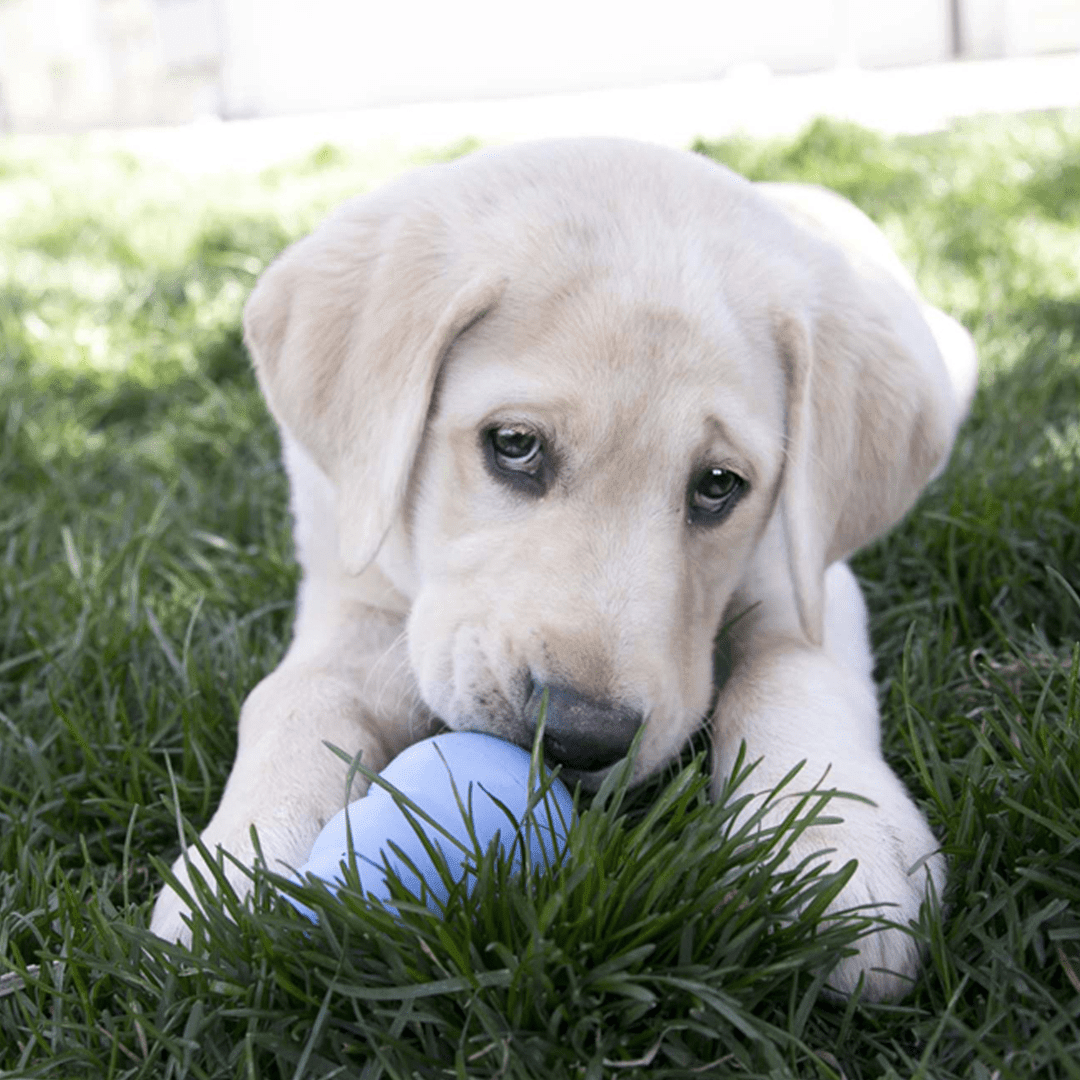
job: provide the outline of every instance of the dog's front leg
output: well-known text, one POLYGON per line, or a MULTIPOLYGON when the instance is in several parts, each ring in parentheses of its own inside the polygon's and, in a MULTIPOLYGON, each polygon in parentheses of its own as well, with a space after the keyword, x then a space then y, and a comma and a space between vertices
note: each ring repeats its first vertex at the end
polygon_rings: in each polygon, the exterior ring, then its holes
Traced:
MULTIPOLYGON (((839 797, 831 799, 824 814, 841 822, 808 827, 794 844, 789 862, 793 866, 820 851, 834 869, 855 858, 858 868, 834 904, 834 910, 859 907, 904 927, 917 916, 931 879, 939 896, 944 883, 944 860, 926 821, 881 753, 878 711, 864 606, 859 586, 845 564, 835 564, 826 575, 825 639, 820 649, 769 635, 754 626, 752 614, 735 638, 735 666, 720 695, 715 722, 716 790, 725 782, 745 741, 748 762, 758 762, 748 781, 752 790, 766 795, 800 762, 806 763, 765 820, 774 825, 790 812, 795 799, 815 786, 862 797, 870 802, 839 797)), ((830 986, 844 993, 852 992, 863 975, 865 995, 877 999, 897 997, 908 989, 919 964, 919 949, 910 934, 899 928, 884 928, 858 941, 858 954, 841 960, 830 976, 830 986)))
MULTIPOLYGON (((266 866, 281 873, 303 864, 322 825, 349 801, 363 794, 367 783, 358 776, 347 793, 348 765, 326 745, 330 744, 354 755, 360 751, 364 765, 378 771, 407 744, 412 728, 421 728, 413 737, 426 733, 425 720, 418 715, 411 724, 402 717, 412 704, 407 690, 378 675, 402 670, 394 645, 401 627, 373 612, 361 634, 316 658, 300 658, 295 650, 250 693, 240 713, 237 756, 217 812, 200 837, 212 857, 224 850, 246 867, 256 861, 251 832, 254 825, 266 866)), ((191 907, 173 888, 165 887, 155 905, 150 929, 163 938, 185 941, 190 935, 184 920, 191 907)), ((191 847, 176 860, 172 870, 185 888, 190 886, 189 865, 212 881, 197 851, 191 847)), ((250 888, 250 879, 228 858, 223 869, 233 888, 243 896, 250 888)))

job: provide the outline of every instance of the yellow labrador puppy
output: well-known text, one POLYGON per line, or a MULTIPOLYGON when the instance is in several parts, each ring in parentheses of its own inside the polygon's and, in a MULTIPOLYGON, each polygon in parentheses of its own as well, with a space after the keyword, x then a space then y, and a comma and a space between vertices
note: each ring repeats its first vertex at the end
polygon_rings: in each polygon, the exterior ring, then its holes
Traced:
MULTIPOLYGON (((253 824, 271 868, 302 864, 321 825, 343 805, 345 768, 323 743, 337 744, 378 769, 438 721, 530 745, 542 690, 549 690, 545 751, 574 778, 594 786, 644 728, 636 773, 643 778, 671 760, 709 713, 718 787, 744 741, 763 792, 805 759, 800 785, 818 782, 874 800, 834 804, 844 822, 806 832, 792 859, 823 849, 860 865, 839 903, 875 905, 901 925, 916 916, 930 878, 940 890, 945 865, 925 820, 882 757, 864 602, 844 559, 900 519, 945 460, 975 385, 975 349, 962 327, 923 301, 878 229, 848 202, 815 187, 750 183, 700 156, 618 140, 566 140, 514 146, 423 169, 349 203, 267 269, 245 309, 245 334, 265 396, 281 430, 302 576, 293 642, 281 665, 254 689, 241 711, 237 761, 203 842, 250 863, 253 824), (713 687, 713 641, 731 623, 734 666, 723 687, 713 687)), ((864 974, 868 994, 880 997, 901 993, 919 960, 908 934, 884 929, 833 974, 837 988, 850 991, 864 974)), ((152 916, 157 934, 183 938, 187 907, 166 889, 152 916)))

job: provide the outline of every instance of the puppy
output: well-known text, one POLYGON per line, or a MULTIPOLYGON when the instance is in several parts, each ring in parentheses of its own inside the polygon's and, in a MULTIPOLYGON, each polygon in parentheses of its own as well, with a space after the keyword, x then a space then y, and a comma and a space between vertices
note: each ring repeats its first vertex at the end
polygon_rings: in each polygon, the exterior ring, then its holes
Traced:
MULTIPOLYGON (((270 868, 301 865, 322 824, 343 805, 345 767, 323 744, 335 743, 377 770, 439 722, 531 745, 542 691, 550 692, 544 750, 570 780, 594 787, 642 729, 635 777, 644 778, 671 760, 704 721, 712 732, 717 790, 745 742, 755 788, 765 793, 801 761, 800 789, 817 783, 872 799, 833 803, 843 823, 808 829, 791 855, 860 863, 837 906, 873 905, 899 925, 915 918, 930 882, 941 891, 945 864, 924 818, 883 758, 863 596, 844 559, 899 520, 945 461, 975 387, 975 348, 960 325, 923 301, 879 230, 851 204, 819 188, 750 183, 702 157, 622 140, 568 140, 519 145, 420 170, 349 203, 267 269, 245 307, 245 337, 269 407, 280 427, 302 574, 292 645, 278 668, 255 687, 241 710, 237 759, 203 843, 252 863, 252 825, 270 868), (714 686, 714 641, 727 628, 734 663, 723 686, 714 686)), ((881 998, 900 994, 919 965, 916 946, 902 929, 881 929, 832 974, 836 989, 881 998)), ((162 937, 184 938, 187 906, 168 888, 158 898, 151 927, 162 937)), ((187 882, 187 854, 173 868, 187 882)))

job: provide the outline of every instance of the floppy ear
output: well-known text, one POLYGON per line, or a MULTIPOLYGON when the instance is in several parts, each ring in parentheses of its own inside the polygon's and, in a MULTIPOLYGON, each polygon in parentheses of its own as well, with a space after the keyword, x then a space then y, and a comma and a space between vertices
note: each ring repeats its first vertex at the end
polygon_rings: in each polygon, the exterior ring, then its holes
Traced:
POLYGON ((879 265, 857 263, 835 248, 813 265, 815 295, 804 310, 779 316, 775 330, 787 385, 787 455, 780 503, 790 571, 803 634, 816 645, 822 642, 824 570, 887 530, 906 513, 928 481, 943 466, 974 387, 975 351, 966 332, 949 318, 927 306, 879 265), (948 344, 950 364, 941 354, 948 344))
POLYGON ((244 310, 245 337, 263 391, 275 420, 303 446, 336 486, 340 554, 346 569, 357 574, 375 557, 402 503, 423 431, 440 362, 456 336, 495 304, 505 284, 452 259, 443 224, 435 214, 362 197, 348 204, 310 236, 292 246, 263 273, 244 310))

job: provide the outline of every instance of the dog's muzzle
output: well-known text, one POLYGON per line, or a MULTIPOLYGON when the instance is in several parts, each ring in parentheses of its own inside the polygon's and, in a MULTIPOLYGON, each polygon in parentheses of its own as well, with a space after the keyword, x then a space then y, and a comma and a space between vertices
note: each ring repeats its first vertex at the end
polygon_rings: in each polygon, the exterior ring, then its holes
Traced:
POLYGON ((535 684, 526 706, 528 716, 537 723, 544 691, 548 694, 543 744, 546 758, 553 764, 558 764, 578 772, 592 772, 609 767, 625 756, 642 721, 640 713, 607 701, 600 701, 587 697, 568 687, 553 685, 545 687, 535 684))

